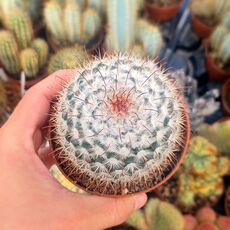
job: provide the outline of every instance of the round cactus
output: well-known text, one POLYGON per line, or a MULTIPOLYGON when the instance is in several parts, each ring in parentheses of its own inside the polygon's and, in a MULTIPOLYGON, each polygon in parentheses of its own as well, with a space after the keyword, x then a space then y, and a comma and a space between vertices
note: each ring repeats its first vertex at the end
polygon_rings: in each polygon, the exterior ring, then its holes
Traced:
POLYGON ((55 157, 64 174, 73 182, 89 192, 107 195, 121 195, 150 190, 167 180, 175 170, 180 162, 186 149, 189 136, 189 126, 187 114, 177 86, 157 63, 124 55, 118 56, 107 56, 102 59, 91 62, 83 68, 79 69, 78 73, 71 81, 66 84, 54 106, 54 111, 50 123, 50 133, 51 143, 55 152, 55 157))
POLYGON ((48 51, 48 45, 45 40, 38 38, 36 39, 32 42, 32 43, 31 47, 35 50, 38 56, 39 68, 42 68, 45 64, 47 61, 49 49, 48 51))
POLYGON ((156 199, 151 199, 147 204, 144 210, 145 210, 145 214, 146 220, 148 224, 151 227, 148 229, 159 230, 163 230, 167 229, 174 230, 183 230, 184 228, 184 219, 182 215, 178 209, 169 203, 165 202, 162 202, 156 199))
POLYGON ((24 49, 20 54, 21 65, 23 70, 28 78, 32 78, 35 77, 38 72, 38 62, 39 62, 37 53, 32 49, 30 48, 26 48, 28 49, 24 49))
POLYGON ((63 69, 73 69, 78 68, 84 63, 87 58, 87 55, 83 48, 79 46, 73 46, 75 47, 70 47, 59 50, 53 57, 51 57, 48 68, 48 73, 50 74, 58 70, 63 69))

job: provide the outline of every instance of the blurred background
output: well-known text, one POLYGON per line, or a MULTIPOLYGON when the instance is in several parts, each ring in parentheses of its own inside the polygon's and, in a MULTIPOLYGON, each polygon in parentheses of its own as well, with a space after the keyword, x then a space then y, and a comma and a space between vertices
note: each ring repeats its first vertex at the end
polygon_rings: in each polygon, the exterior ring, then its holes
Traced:
MULTIPOLYGON (((60 69, 77 68, 83 65, 95 56, 102 57, 104 53, 126 52, 138 57, 148 58, 156 60, 168 70, 181 87, 189 111, 192 133, 188 151, 182 165, 174 176, 158 189, 148 194, 149 199, 147 205, 141 210, 136 212, 130 216, 126 223, 113 229, 197 230, 214 229, 226 230, 230 229, 230 179, 230 37, 230 0, 59 0, 0 0, 0 125, 4 124, 26 90, 50 74, 60 69)), ((76 192, 82 192, 65 179, 54 165, 50 170, 60 182, 69 189, 76 192)))

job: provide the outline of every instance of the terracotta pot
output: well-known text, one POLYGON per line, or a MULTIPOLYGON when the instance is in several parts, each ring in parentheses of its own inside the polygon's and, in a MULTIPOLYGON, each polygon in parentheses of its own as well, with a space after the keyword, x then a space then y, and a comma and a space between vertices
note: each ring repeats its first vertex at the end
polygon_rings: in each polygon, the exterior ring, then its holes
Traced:
MULTIPOLYGON (((42 80, 47 76, 46 71, 44 73, 40 75, 35 78, 30 80, 26 80, 25 84, 25 88, 26 90, 30 88, 42 80)), ((9 77, 11 82, 15 82, 13 83, 18 84, 20 85, 21 83, 19 79, 18 78, 18 74, 17 76, 13 75, 7 74, 9 77)))
POLYGON ((210 54, 209 49, 209 44, 208 40, 205 40, 203 44, 204 44, 205 53, 206 65, 207 70, 209 78, 212 81, 224 82, 228 79, 230 78, 230 72, 227 72, 215 64, 210 54))
POLYGON ((184 0, 179 0, 178 3, 172 5, 166 6, 162 6, 164 7, 158 6, 159 5, 152 3, 147 2, 149 1, 145 1, 144 6, 145 11, 146 11, 149 18, 156 21, 166 21, 171 19, 174 18, 179 9, 181 4, 183 1, 184 0))
POLYGON ((210 37, 211 34, 213 30, 211 27, 203 23, 197 16, 193 15, 192 18, 192 29, 195 34, 201 39, 205 39, 209 37, 210 37))
POLYGON ((230 79, 228 79, 224 84, 222 88, 222 94, 221 99, 224 112, 226 115, 230 115, 230 79))

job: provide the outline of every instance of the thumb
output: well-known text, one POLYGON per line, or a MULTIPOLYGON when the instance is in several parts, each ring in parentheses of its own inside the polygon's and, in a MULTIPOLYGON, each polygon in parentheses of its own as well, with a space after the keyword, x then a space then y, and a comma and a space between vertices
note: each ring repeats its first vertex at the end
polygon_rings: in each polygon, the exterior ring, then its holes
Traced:
POLYGON ((103 229, 123 223, 132 212, 142 207, 146 202, 147 198, 146 194, 142 193, 123 197, 119 198, 110 198, 91 195, 82 195, 78 194, 70 193, 69 199, 67 203, 68 203, 70 209, 73 213, 72 220, 78 227, 78 229, 93 229, 91 230, 103 229))

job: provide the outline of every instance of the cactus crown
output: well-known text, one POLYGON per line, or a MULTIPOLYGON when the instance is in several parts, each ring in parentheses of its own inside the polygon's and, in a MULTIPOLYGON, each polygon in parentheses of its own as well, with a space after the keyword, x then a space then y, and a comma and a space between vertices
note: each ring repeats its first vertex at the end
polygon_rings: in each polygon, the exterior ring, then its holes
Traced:
POLYGON ((168 75, 154 62, 131 57, 126 55, 120 56, 108 56, 90 63, 84 68, 80 69, 78 74, 64 87, 55 106, 55 111, 50 122, 52 143, 56 151, 55 157, 66 175, 75 183, 84 188, 86 191, 108 195, 119 195, 138 192, 151 189, 168 177, 180 160, 189 135, 189 127, 187 115, 175 84, 169 80, 168 75))

